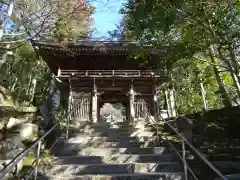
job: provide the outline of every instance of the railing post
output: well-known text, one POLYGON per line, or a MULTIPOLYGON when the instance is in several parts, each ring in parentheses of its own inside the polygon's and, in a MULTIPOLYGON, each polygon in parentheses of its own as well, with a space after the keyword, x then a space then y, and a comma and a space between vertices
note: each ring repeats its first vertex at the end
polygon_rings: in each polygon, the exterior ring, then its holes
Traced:
POLYGON ((186 156, 185 143, 183 138, 181 138, 182 150, 182 156, 184 168, 184 179, 187 180, 188 180, 188 173, 187 170, 188 172, 186 161, 186 156))
POLYGON ((69 114, 67 118, 66 129, 66 137, 65 141, 67 141, 69 137, 69 117, 70 119, 69 114))
POLYGON ((159 140, 159 134, 160 136, 159 131, 158 123, 156 123, 157 129, 156 128, 157 134, 157 144, 158 146, 160 141, 159 140))
POLYGON ((40 163, 40 158, 41 144, 42 144, 41 141, 42 143, 41 139, 38 143, 37 147, 36 160, 36 165, 35 169, 34 180, 37 180, 38 171, 39 161, 40 163))

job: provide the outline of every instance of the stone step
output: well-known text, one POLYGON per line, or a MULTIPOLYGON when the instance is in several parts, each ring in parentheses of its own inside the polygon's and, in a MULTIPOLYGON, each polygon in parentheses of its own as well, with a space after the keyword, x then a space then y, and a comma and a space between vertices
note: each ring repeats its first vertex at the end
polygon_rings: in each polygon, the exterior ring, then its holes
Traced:
POLYGON ((139 137, 146 136, 144 137, 150 136, 150 137, 154 135, 154 132, 150 131, 137 131, 131 132, 123 131, 121 132, 113 130, 108 131, 108 130, 102 132, 96 131, 88 131, 80 130, 80 132, 72 133, 71 134, 76 136, 77 135, 81 135, 98 136, 106 137, 119 136, 135 137, 139 137))
MULTIPOLYGON (((154 147, 144 148, 138 147, 120 148, 105 148, 87 147, 83 147, 79 148, 78 146, 64 146, 66 147, 56 148, 54 155, 57 156, 69 156, 88 155, 96 155, 98 156, 107 155, 109 156, 113 154, 164 154, 174 152, 174 151, 168 148, 164 147, 154 147)), ((181 155, 181 151, 177 151, 180 153, 181 155)))
POLYGON ((227 154, 236 155, 240 155, 240 147, 219 147, 213 148, 207 147, 209 148, 201 148, 200 150, 201 152, 209 154, 209 153, 212 154, 221 154, 219 153, 223 154, 223 153, 227 154))
MULTIPOLYGON (((95 126, 96 128, 96 126, 109 127, 118 127, 116 128, 125 127, 130 127, 137 126, 137 127, 146 125, 145 120, 139 120, 138 118, 137 122, 136 122, 132 124, 125 121, 121 122, 114 122, 116 123, 108 122, 102 122, 104 121, 96 123, 89 121, 81 121, 77 120, 75 124, 78 124, 79 127, 91 126, 95 126)), ((73 125, 72 122, 71 124, 73 125)))
POLYGON ((213 161, 212 163, 214 164, 216 168, 220 170, 221 173, 226 174, 238 173, 240 173, 240 160, 239 162, 225 161, 213 161))
POLYGON ((230 161, 234 162, 236 161, 240 161, 240 156, 233 155, 229 154, 223 154, 209 155, 205 154, 206 157, 211 161, 230 161))
POLYGON ((171 162, 167 162, 163 163, 135 163, 115 164, 95 164, 75 165, 56 165, 52 167, 49 171, 51 171, 51 175, 67 176, 87 174, 97 174, 118 173, 134 173, 155 172, 183 172, 183 165, 179 163, 171 162))
POLYGON ((70 144, 69 142, 64 145, 68 147, 72 146, 77 147, 79 149, 88 147, 97 148, 123 148, 140 147, 154 147, 157 145, 153 142, 149 141, 145 142, 133 141, 123 141, 117 142, 109 141, 105 142, 97 141, 86 141, 85 143, 81 142, 77 141, 72 141, 70 144))
POLYGON ((183 173, 174 173, 164 172, 162 173, 126 173, 114 174, 96 175, 91 175, 73 176, 53 176, 49 177, 50 179, 59 180, 127 180, 150 180, 183 180, 183 173))
POLYGON ((164 147, 156 147, 142 148, 138 147, 120 148, 101 148, 87 147, 83 147, 79 148, 76 146, 64 146, 66 147, 57 148, 55 151, 55 156, 69 156, 88 155, 94 155, 107 154, 109 155, 118 153, 121 154, 163 154, 173 152, 171 149, 164 147))
MULTIPOLYGON (((240 178, 240 174, 231 174, 224 176, 229 180, 239 180, 240 178)), ((214 180, 221 180, 221 178, 217 178, 214 180)))
POLYGON ((128 127, 117 128, 111 127, 104 127, 94 126, 96 127, 92 126, 86 126, 88 127, 80 128, 79 127, 79 132, 84 132, 82 133, 89 132, 111 132, 109 133, 113 132, 117 133, 121 132, 128 133, 137 132, 140 131, 138 132, 146 131, 144 132, 148 131, 152 131, 152 128, 151 127, 147 127, 143 129, 142 128, 128 127))
POLYGON ((81 155, 88 155, 111 154, 117 153, 128 154, 163 154, 167 153, 172 152, 171 150, 165 147, 161 147, 143 148, 136 147, 122 148, 94 148, 88 147, 84 148, 70 147, 64 147, 66 148, 62 148, 54 154, 57 156, 62 156, 81 155))
POLYGON ((127 142, 140 142, 138 141, 144 142, 153 141, 157 138, 156 136, 148 137, 137 137, 119 136, 113 136, 107 137, 95 136, 79 135, 73 138, 71 138, 66 142, 71 143, 79 143, 84 144, 90 142, 122 142, 126 141, 127 142))
POLYGON ((177 155, 170 153, 162 155, 156 154, 142 154, 137 155, 121 154, 114 154, 110 156, 109 155, 103 156, 93 156, 95 155, 88 156, 63 156, 55 157, 54 163, 57 165, 61 165, 66 164, 64 165, 71 164, 92 164, 111 163, 149 163, 175 161, 179 161, 179 158, 178 160, 177 155))
MULTIPOLYGON (((188 165, 190 166, 194 173, 195 172, 196 172, 198 176, 196 176, 200 179, 213 179, 219 176, 207 165, 202 161, 201 163, 198 158, 197 161, 192 161, 194 162, 188 161, 188 165)), ((224 161, 210 161, 215 167, 218 171, 225 175, 227 174, 231 174, 240 173, 240 162, 224 161)))

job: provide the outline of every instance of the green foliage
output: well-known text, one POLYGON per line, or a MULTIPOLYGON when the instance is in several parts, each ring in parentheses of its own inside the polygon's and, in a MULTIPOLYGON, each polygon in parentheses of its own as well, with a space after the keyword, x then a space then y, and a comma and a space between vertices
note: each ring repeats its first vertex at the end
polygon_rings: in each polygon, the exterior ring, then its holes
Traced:
POLYGON ((43 101, 47 91, 48 91, 48 82, 51 74, 46 65, 37 56, 35 52, 28 43, 26 43, 18 48, 15 52, 13 56, 8 56, 6 63, 2 67, 0 73, 1 75, 0 84, 12 91, 15 99, 15 103, 19 104, 25 103, 29 104, 33 103, 33 100, 35 96, 35 101, 34 105, 39 105, 43 101))
MULTIPOLYGON (((10 90, 14 96, 14 104, 19 105, 29 105, 40 106, 46 99, 46 97, 49 93, 50 80, 54 77, 42 59, 37 54, 31 44, 31 40, 34 38, 38 38, 43 40, 47 40, 61 42, 74 42, 81 36, 87 36, 90 32, 91 25, 92 21, 91 16, 94 10, 94 9, 88 2, 82 1, 68 0, 67 2, 64 0, 58 0, 56 1, 52 0, 34 1, 29 0, 23 1, 16 0, 14 3, 14 10, 11 17, 4 16, 16 24, 10 29, 9 34, 5 34, 1 40, 0 44, 1 52, 0 77, 0 84, 10 90), (8 49, 10 53, 6 54, 8 49), (15 12, 22 12, 19 14, 15 12)), ((61 109, 58 114, 61 114, 61 109)))
POLYGON ((201 111, 203 107, 202 97, 200 83, 203 83, 206 92, 205 96, 209 108, 219 108, 227 104, 226 99, 233 103, 233 97, 239 98, 239 94, 236 90, 237 86, 233 81, 233 74, 237 75, 237 81, 240 82, 239 73, 239 62, 237 62, 237 46, 239 39, 239 30, 240 26, 239 15, 239 2, 224 0, 202 0, 198 1, 184 0, 144 0, 140 1, 136 0, 128 0, 121 12, 124 14, 126 36, 128 40, 130 39, 141 42, 143 44, 148 44, 160 51, 160 59, 158 67, 162 67, 166 68, 171 76, 172 83, 176 91, 176 102, 179 114, 201 111), (200 53, 202 61, 194 57, 200 53))
POLYGON ((187 61, 182 60, 177 63, 173 69, 173 80, 174 86, 176 90, 176 101, 178 114, 184 114, 197 112, 202 111, 204 106, 201 92, 200 83, 202 82, 206 93, 205 98, 206 96, 207 105, 209 109, 217 109, 223 107, 220 96, 221 96, 218 89, 218 85, 215 78, 212 68, 206 62, 198 61, 187 61))
POLYGON ((93 13, 94 8, 91 6, 84 4, 77 4, 76 6, 76 1, 70 1, 72 0, 65 2, 64 1, 59 3, 60 4, 57 11, 56 13, 57 17, 57 22, 56 20, 55 25, 53 33, 53 40, 69 42, 74 41, 79 37, 88 35, 90 31, 91 22, 92 22, 91 18, 91 14, 93 13))

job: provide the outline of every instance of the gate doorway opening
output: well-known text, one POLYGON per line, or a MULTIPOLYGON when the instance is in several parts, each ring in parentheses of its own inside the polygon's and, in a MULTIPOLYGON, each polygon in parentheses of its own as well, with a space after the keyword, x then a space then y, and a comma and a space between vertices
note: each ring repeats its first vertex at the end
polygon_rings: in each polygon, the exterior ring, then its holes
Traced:
POLYGON ((105 102, 107 103, 103 103, 100 107, 100 122, 103 122, 108 123, 113 125, 116 124, 123 122, 126 120, 126 107, 121 103, 117 103, 105 102))

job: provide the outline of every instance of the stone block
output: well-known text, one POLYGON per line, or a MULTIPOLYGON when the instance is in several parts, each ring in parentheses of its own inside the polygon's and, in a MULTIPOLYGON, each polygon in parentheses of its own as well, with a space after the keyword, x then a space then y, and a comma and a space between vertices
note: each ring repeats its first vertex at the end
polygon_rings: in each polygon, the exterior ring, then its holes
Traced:
POLYGON ((26 124, 23 124, 21 129, 20 132, 20 138, 22 142, 25 141, 30 142, 34 142, 38 137, 38 126, 34 124, 28 123, 24 123, 26 124))

